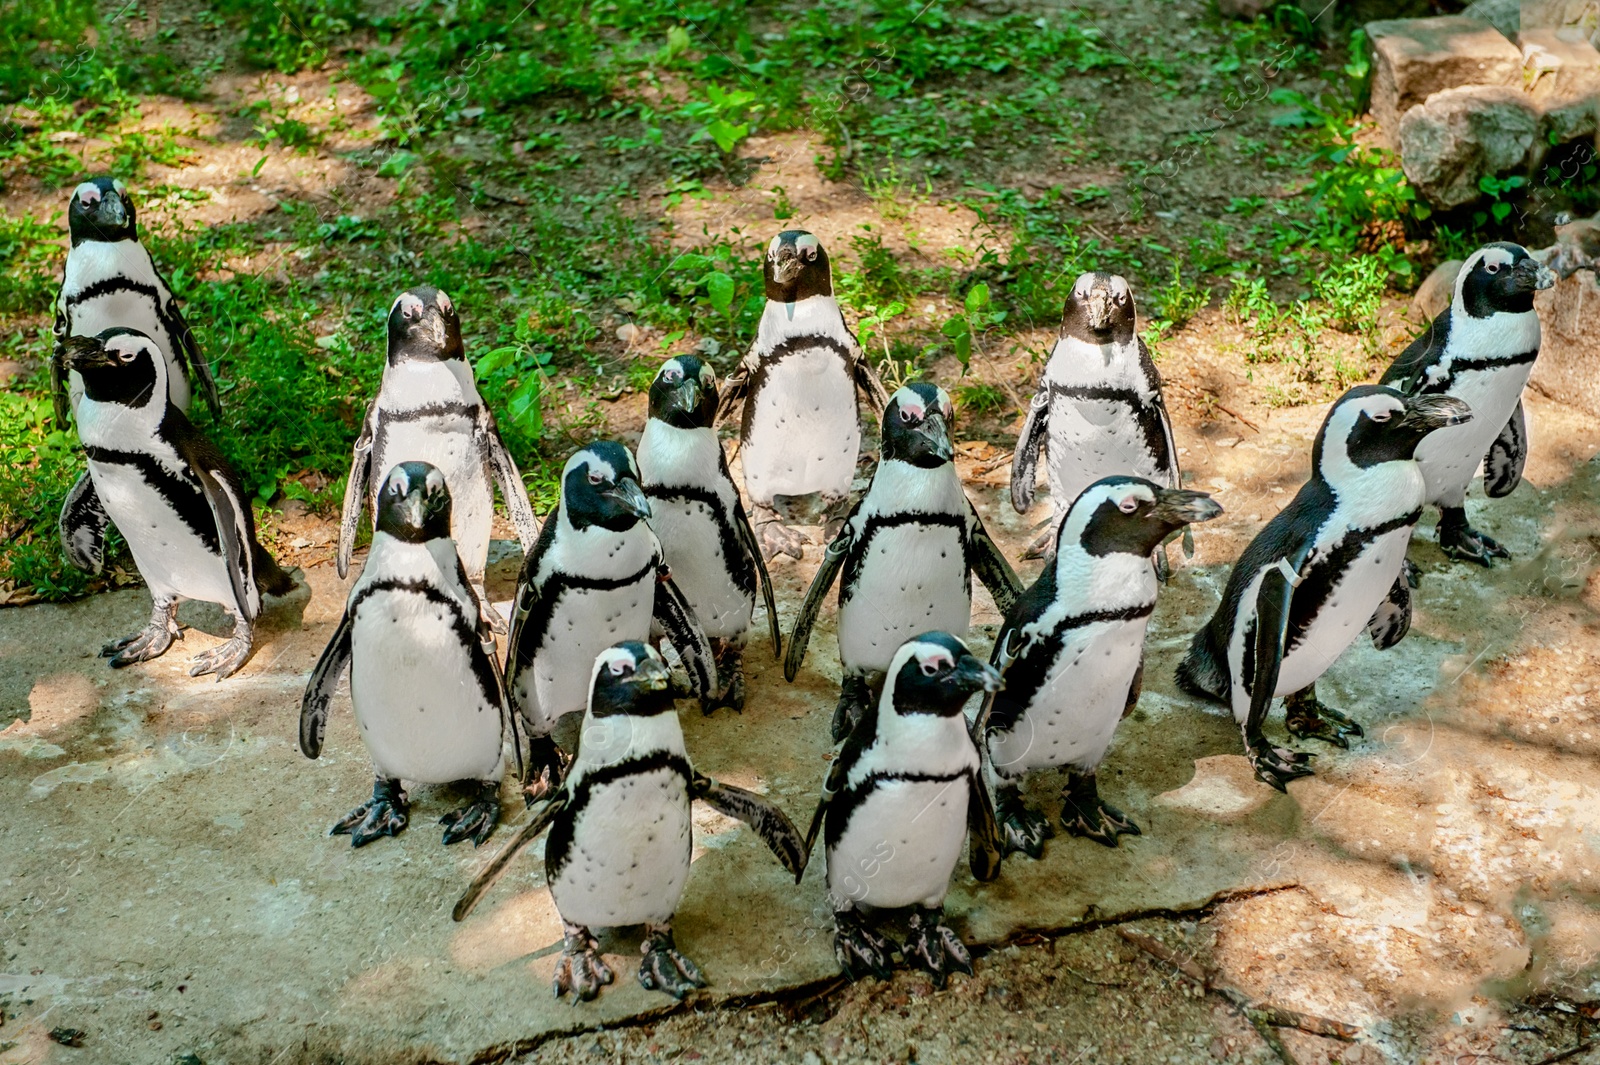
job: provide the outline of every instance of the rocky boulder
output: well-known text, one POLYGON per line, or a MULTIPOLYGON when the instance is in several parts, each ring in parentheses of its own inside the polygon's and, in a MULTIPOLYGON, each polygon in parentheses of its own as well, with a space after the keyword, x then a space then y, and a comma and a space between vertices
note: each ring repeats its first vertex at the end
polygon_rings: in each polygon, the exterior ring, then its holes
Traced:
POLYGON ((1399 122, 1399 145, 1403 169, 1409 182, 1436 207, 1449 208, 1476 201, 1482 195, 1478 179, 1521 167, 1540 128, 1540 117, 1527 94, 1519 88, 1500 85, 1474 85, 1437 92, 1407 111, 1399 122))
POLYGON ((1535 173, 1549 146, 1583 138, 1593 138, 1600 123, 1600 52, 1585 38, 1568 29, 1538 27, 1521 31, 1519 37, 1524 59, 1524 85, 1541 119, 1528 165, 1535 173))
POLYGON ((1536 390, 1558 401, 1600 417, 1600 331, 1593 328, 1600 315, 1600 288, 1592 271, 1584 270, 1559 281, 1552 289, 1537 293, 1535 299, 1542 329, 1540 352, 1529 382, 1536 390))
POLYGON ((1511 86, 1521 82, 1522 52, 1488 22, 1462 16, 1444 16, 1436 18, 1385 20, 1365 24, 1372 51, 1371 112, 1390 148, 1395 145, 1402 116, 1440 91, 1468 85, 1511 86))

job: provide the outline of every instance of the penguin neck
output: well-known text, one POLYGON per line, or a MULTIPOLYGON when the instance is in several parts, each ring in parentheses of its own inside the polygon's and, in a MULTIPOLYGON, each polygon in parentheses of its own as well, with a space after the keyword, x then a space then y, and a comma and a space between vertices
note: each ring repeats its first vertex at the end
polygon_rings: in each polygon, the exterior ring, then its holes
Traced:
POLYGON ((642 519, 623 531, 615 531, 594 523, 579 528, 572 521, 564 498, 558 510, 557 536, 550 550, 551 562, 559 572, 604 577, 621 577, 636 573, 654 557, 656 546, 655 535, 642 519))
POLYGON ((1356 529, 1373 528, 1407 514, 1419 511, 1425 502, 1426 486, 1422 472, 1414 458, 1390 460, 1363 467, 1352 461, 1343 447, 1325 449, 1318 473, 1333 495, 1344 527, 1356 529))
POLYGON ((773 346, 786 337, 804 334, 822 335, 845 342, 849 335, 837 300, 831 295, 814 295, 792 303, 767 300, 758 328, 758 343, 768 347, 773 346))
MULTIPOLYGON (((367 586, 378 580, 401 580, 422 581, 453 592, 459 599, 467 590, 457 588, 455 579, 458 563, 457 549, 449 537, 437 537, 427 540, 404 540, 385 531, 374 531, 367 562, 351 591, 350 602, 367 586)), ((469 602, 465 604, 472 607, 469 617, 476 614, 476 604, 469 602)))
POLYGON ((856 769, 861 775, 883 769, 903 769, 913 765, 918 772, 941 775, 954 775, 977 765, 978 757, 968 732, 965 716, 961 714, 946 716, 933 713, 899 713, 894 708, 894 688, 889 682, 879 703, 876 738, 856 769))
POLYGON ((431 360, 405 358, 386 365, 380 387, 379 406, 385 410, 404 410, 455 403, 481 404, 470 366, 463 359, 431 360))
POLYGON ((113 401, 96 399, 86 393, 79 402, 76 417, 80 439, 83 445, 121 451, 149 451, 169 408, 163 360, 156 360, 159 368, 152 385, 131 401, 113 401))
POLYGON ((1065 385, 1122 386, 1144 392, 1146 384, 1138 356, 1137 341, 1122 344, 1101 343, 1067 335, 1057 341, 1045 370, 1046 380, 1065 385))
POLYGON ((906 513, 965 514, 967 503, 954 463, 945 463, 936 467, 924 468, 896 459, 886 459, 880 462, 862 506, 863 512, 869 514, 906 513))
POLYGON ((585 709, 578 753, 568 775, 568 786, 572 793, 590 772, 662 751, 683 758, 687 758, 680 721, 675 709, 644 716, 625 714, 595 716, 592 706, 585 709))
POLYGON ((1451 359, 1483 359, 1488 360, 1512 358, 1539 349, 1541 337, 1540 321, 1536 311, 1500 311, 1482 319, 1466 313, 1459 296, 1451 311, 1445 355, 1451 359))
POLYGON ((648 419, 638 446, 636 456, 643 484, 648 488, 658 486, 689 486, 706 487, 715 485, 721 480, 722 458, 721 445, 713 428, 701 427, 686 429, 673 426, 657 418, 648 419))
POLYGON ((154 273, 148 253, 138 241, 131 239, 107 240, 88 237, 75 242, 67 258, 64 281, 69 290, 109 277, 124 277, 144 283, 154 283, 154 273))
POLYGON ((1150 556, 1123 552, 1095 555, 1084 549, 1079 538, 1081 529, 1076 533, 1067 531, 1063 536, 1053 563, 1056 586, 1056 604, 1060 609, 1061 619, 1091 611, 1122 609, 1154 603, 1159 586, 1150 556))

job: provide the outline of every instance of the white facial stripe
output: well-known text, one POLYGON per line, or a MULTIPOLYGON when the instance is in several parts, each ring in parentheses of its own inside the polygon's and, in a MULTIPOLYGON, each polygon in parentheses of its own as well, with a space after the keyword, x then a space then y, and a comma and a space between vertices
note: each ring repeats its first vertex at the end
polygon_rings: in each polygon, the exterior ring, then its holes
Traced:
POLYGON ((795 245, 798 250, 813 249, 820 247, 820 243, 816 237, 807 232, 796 239, 795 245))
POLYGON ((1073 296, 1077 298, 1082 298, 1087 296, 1092 289, 1095 280, 1093 274, 1087 272, 1079 275, 1074 284, 1072 292, 1073 296))
POLYGON ((610 464, 591 451, 585 450, 577 453, 569 460, 563 472, 564 476, 580 466, 586 465, 592 473, 598 473, 608 480, 616 480, 616 471, 610 464))
POLYGON ((126 194, 126 187, 120 179, 115 179, 113 182, 113 189, 120 196, 126 194))
POLYGON ((389 487, 397 488, 400 495, 406 494, 409 490, 409 477, 403 466, 396 466, 389 475, 387 483, 389 487))
POLYGON ((83 182, 74 189, 73 198, 85 203, 97 202, 101 197, 100 189, 91 182, 83 182))
POLYGON ((453 309, 453 305, 447 294, 442 291, 438 291, 436 295, 436 303, 440 310, 447 314, 452 313, 453 309))
POLYGON ((445 481, 442 472, 435 468, 429 471, 426 478, 426 486, 428 491, 435 493, 444 489, 445 485, 445 481))
POLYGON ((411 319, 419 318, 423 312, 424 306, 420 298, 408 292, 399 296, 391 308, 391 315, 395 307, 399 307, 406 318, 411 319))
POLYGON ((602 670, 608 670, 614 674, 619 675, 631 668, 636 668, 638 664, 632 653, 625 648, 619 647, 610 647, 600 653, 597 657, 591 675, 591 688, 594 680, 602 670))
POLYGON ((766 255, 770 259, 776 259, 778 251, 782 244, 781 236, 775 236, 769 244, 766 255))
POLYGON ((1114 296, 1123 297, 1129 295, 1130 290, 1127 282, 1122 276, 1115 276, 1111 279, 1110 288, 1114 296))
POLYGON ((702 364, 701 370, 699 375, 702 385, 708 388, 715 386, 716 376, 714 370, 707 364, 702 364))

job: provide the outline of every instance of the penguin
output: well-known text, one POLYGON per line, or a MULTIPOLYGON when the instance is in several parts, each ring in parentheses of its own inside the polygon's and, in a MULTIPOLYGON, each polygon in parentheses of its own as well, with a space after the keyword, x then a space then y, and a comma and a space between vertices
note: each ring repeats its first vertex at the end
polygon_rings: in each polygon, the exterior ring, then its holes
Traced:
POLYGON ((828 255, 814 234, 792 229, 775 236, 767 248, 763 268, 766 301, 755 342, 736 372, 730 377, 717 409, 719 422, 742 404, 740 454, 746 490, 752 504, 754 524, 767 559, 783 553, 799 561, 806 538, 784 525, 777 508, 792 510, 805 497, 819 497, 831 514, 841 509, 848 497, 859 454, 861 437, 856 392, 863 392, 875 410, 881 410, 889 397, 845 320, 834 296, 828 255))
POLYGON ((828 548, 807 593, 785 654, 785 676, 791 682, 799 671, 822 600, 843 570, 839 596, 838 639, 843 678, 832 727, 835 743, 843 738, 870 700, 869 677, 887 670, 895 653, 909 637, 931 628, 965 634, 970 624, 972 575, 976 572, 1003 613, 1009 612, 1021 590, 1020 580, 986 530, 966 495, 954 465, 950 431, 954 408, 946 391, 930 383, 913 383, 898 390, 883 410, 880 462, 867 491, 828 548))
POLYGON ((1094 482, 1075 499, 1058 527, 1055 554, 1039 578, 1016 602, 996 639, 991 664, 998 667, 1004 686, 987 700, 975 726, 996 781, 996 812, 1006 852, 1042 857, 1043 840, 1054 834, 1047 819, 1023 801, 1019 787, 1029 774, 1046 769, 1066 769, 1061 821, 1068 832, 1115 848, 1120 834, 1140 835, 1137 824, 1098 796, 1097 771, 1121 719, 1133 710, 1141 692, 1146 629, 1160 587, 1151 554, 1170 534, 1190 523, 1212 520, 1223 509, 1205 493, 1161 486, 1143 477, 1113 476, 1094 482))
MULTIPOLYGON (((1047 447, 1050 491, 1058 516, 1091 484, 1104 477, 1123 474, 1145 478, 1165 488, 1178 488, 1181 480, 1171 421, 1164 403, 1161 379, 1143 339, 1135 334, 1136 316, 1133 294, 1125 278, 1104 273, 1082 273, 1065 302, 1059 336, 1031 401, 1013 455, 1011 494, 1014 509, 1021 515, 1033 505, 1039 447, 1047 447)), ((1048 529, 1029 549, 1025 557, 1038 557, 1052 536, 1048 529)), ((1165 578, 1165 553, 1156 560, 1165 578)))
POLYGON ((592 663, 600 652, 620 640, 647 640, 656 621, 674 646, 688 671, 690 687, 705 708, 719 690, 714 654, 690 607, 670 575, 660 543, 648 523, 652 508, 639 483, 640 473, 633 455, 620 443, 600 440, 571 455, 563 469, 560 501, 555 515, 547 519, 534 549, 525 557, 518 582, 507 654, 506 678, 512 704, 527 724, 531 739, 528 796, 536 801, 560 782, 564 756, 550 736, 563 716, 583 711, 588 693, 579 663, 592 663))
POLYGON ((948 633, 934 631, 914 636, 895 651, 880 699, 853 727, 831 767, 803 846, 808 855, 821 828, 825 842, 828 896, 835 920, 834 952, 844 974, 853 980, 871 974, 887 980, 896 948, 907 965, 928 971, 941 989, 951 972, 973 973, 967 947, 943 922, 943 902, 964 841, 970 837, 969 864, 974 878, 985 883, 998 877, 1002 857, 992 804, 980 770, 980 756, 962 711, 972 693, 995 691, 1001 682, 997 671, 971 654, 963 641, 948 633), (908 941, 898 947, 877 927, 880 911, 910 908, 908 941))
POLYGON ((78 432, 87 456, 92 493, 69 495, 60 521, 63 529, 83 524, 82 508, 100 506, 123 535, 154 601, 149 625, 140 632, 109 644, 101 652, 115 669, 161 656, 180 634, 175 615, 180 598, 219 603, 235 621, 230 640, 193 658, 190 676, 215 674, 220 681, 236 672, 249 658, 262 594, 287 595, 295 582, 257 541, 251 501, 234 469, 209 440, 199 433, 169 395, 165 354, 151 337, 131 328, 110 328, 93 337, 68 336, 64 342, 67 364, 85 383, 77 411, 78 432))
MULTIPOLYGON (((81 377, 67 365, 66 338, 73 336, 96 337, 108 328, 136 329, 152 339, 166 363, 167 392, 174 406, 187 413, 191 402, 190 374, 215 417, 220 416, 220 403, 211 371, 167 283, 138 237, 135 204, 121 180, 99 177, 76 186, 68 207, 70 245, 54 307, 54 347, 51 362, 52 393, 57 426, 66 429, 69 408, 75 415, 84 391, 81 377)), ((71 491, 77 523, 59 530, 67 559, 78 568, 98 575, 103 569, 105 529, 109 521, 85 473, 71 491)))
POLYGON ((1284 792, 1286 781, 1311 774, 1306 754, 1269 745, 1261 729, 1273 696, 1284 695, 1290 733, 1343 746, 1364 733, 1356 721, 1318 701, 1313 685, 1365 628, 1379 650, 1396 644, 1410 628, 1411 590, 1403 566, 1407 543, 1426 499, 1426 484, 1415 454, 1430 433, 1468 422, 1474 415, 1463 400, 1443 395, 1408 396, 1388 386, 1364 385, 1348 390, 1330 409, 1313 444, 1311 477, 1291 501, 1252 540, 1233 567, 1216 613, 1195 636, 1177 671, 1178 685, 1190 694, 1228 704, 1243 731, 1246 753, 1258 779, 1284 792))
POLYGON ((717 672, 726 688, 714 702, 742 712, 745 697, 742 652, 752 622, 758 584, 763 598, 775 657, 780 653, 781 639, 772 583, 755 536, 728 470, 725 456, 713 425, 718 396, 716 373, 693 354, 669 358, 657 373, 649 391, 649 416, 639 443, 637 457, 643 489, 650 502, 652 523, 675 581, 716 652, 717 672))
POLYGON ((498 633, 505 626, 490 604, 484 585, 496 483, 524 552, 530 551, 538 535, 538 524, 518 469, 501 439, 494 418, 477 391, 471 367, 465 359, 459 316, 446 292, 422 285, 398 296, 389 310, 387 358, 378 394, 368 408, 356 443, 344 496, 337 561, 339 577, 346 576, 362 512, 370 490, 372 512, 377 514, 380 476, 395 465, 410 460, 425 460, 443 471, 452 496, 452 535, 482 611, 498 633))
POLYGON ((476 785, 472 802, 442 818, 446 846, 470 838, 478 846, 493 832, 500 809, 498 794, 504 770, 504 743, 508 735, 520 761, 520 742, 507 699, 491 630, 482 621, 476 598, 450 533, 452 502, 444 473, 426 462, 408 462, 393 467, 381 485, 372 547, 363 570, 351 589, 341 621, 310 675, 302 703, 299 734, 302 753, 313 760, 321 754, 329 706, 342 674, 350 673, 352 706, 376 773, 372 799, 337 821, 329 835, 349 834, 354 848, 407 827, 409 802, 401 779, 432 785, 468 781, 476 785))
POLYGON ((1500 543, 1468 525, 1464 504, 1467 487, 1481 463, 1486 494, 1494 499, 1510 494, 1520 482, 1527 452, 1527 434, 1521 396, 1539 351, 1541 331, 1532 293, 1555 284, 1555 275, 1518 244, 1502 242, 1487 245, 1470 255, 1457 275, 1451 303, 1386 371, 1380 381, 1408 395, 1449 395, 1463 400, 1474 412, 1471 422, 1431 434, 1417 449, 1416 458, 1427 484, 1427 503, 1439 507, 1438 541, 1443 552, 1452 559, 1492 566, 1495 558, 1511 558, 1500 543))
POLYGON ((788 871, 802 876, 805 862, 801 836, 782 810, 752 792, 712 780, 696 771, 687 758, 668 668, 656 650, 638 641, 624 641, 602 651, 594 661, 580 747, 563 789, 538 808, 529 822, 467 889, 453 910, 453 919, 461 922, 521 848, 548 829, 544 869, 554 905, 562 920, 564 941, 552 984, 557 998, 570 991, 576 1000, 591 1001, 616 975, 601 955, 594 929, 643 924, 645 931, 637 976, 644 989, 662 991, 678 999, 708 983, 698 965, 677 949, 671 925, 689 875, 693 847, 691 805, 695 800, 751 826, 788 871))

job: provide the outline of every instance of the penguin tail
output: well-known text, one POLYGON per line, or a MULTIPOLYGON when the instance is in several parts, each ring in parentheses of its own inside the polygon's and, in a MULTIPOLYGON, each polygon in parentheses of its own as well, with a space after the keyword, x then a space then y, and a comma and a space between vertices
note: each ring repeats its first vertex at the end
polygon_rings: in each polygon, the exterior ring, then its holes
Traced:
POLYGON ((1211 701, 1224 702, 1228 699, 1229 678, 1211 639, 1211 632, 1209 624, 1195 635, 1187 652, 1176 670, 1176 680, 1180 689, 1193 696, 1211 701))
POLYGON ((264 547, 257 543, 253 547, 253 566, 256 585, 262 593, 274 596, 284 596, 294 589, 295 583, 291 574, 282 568, 264 547))

